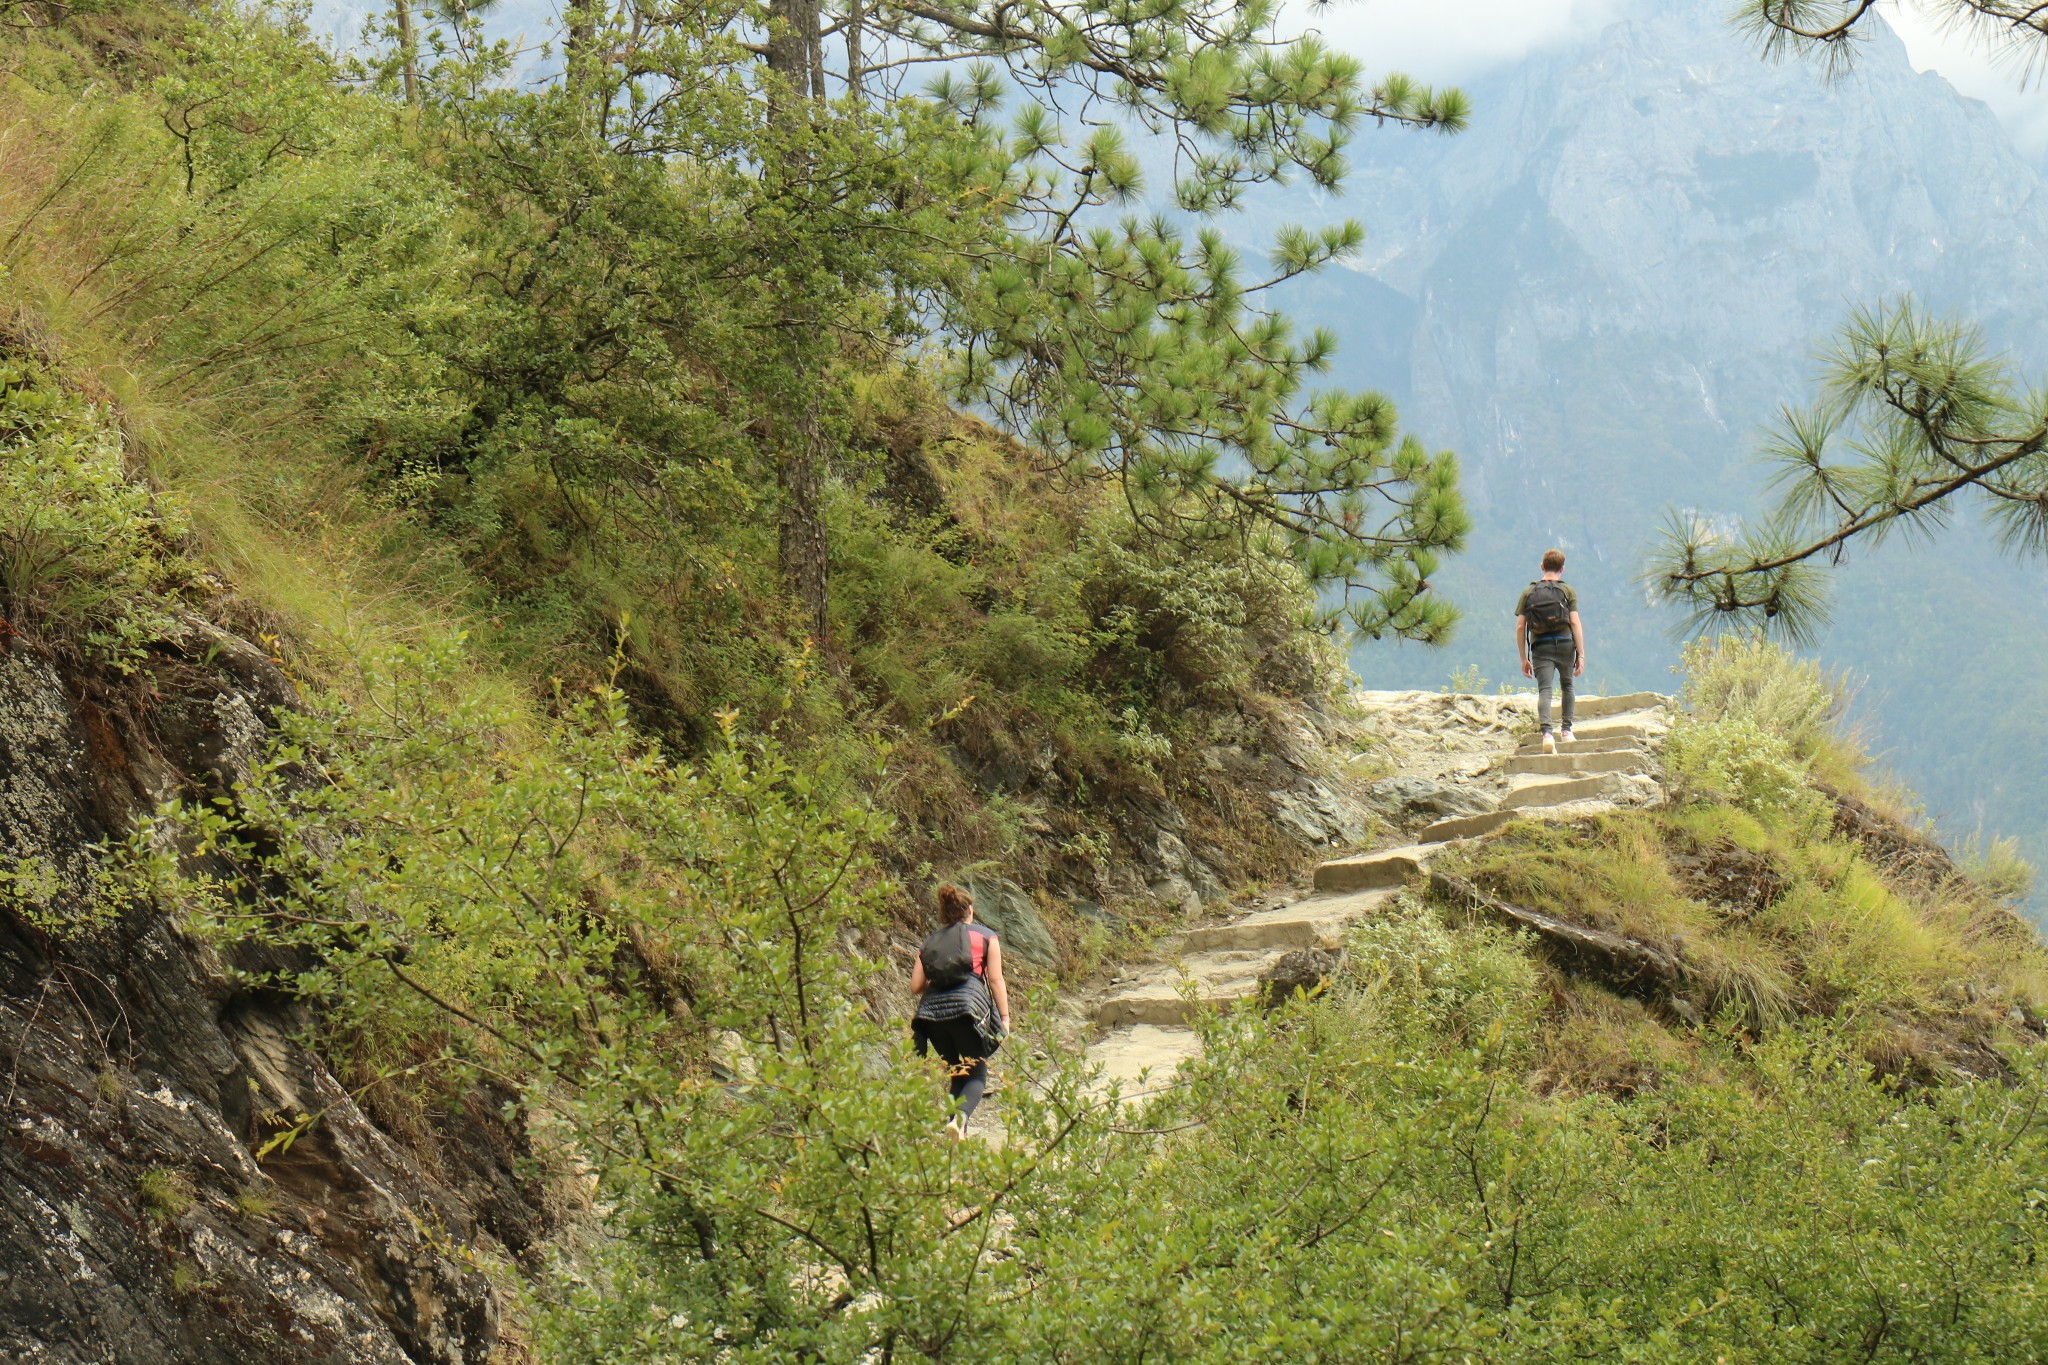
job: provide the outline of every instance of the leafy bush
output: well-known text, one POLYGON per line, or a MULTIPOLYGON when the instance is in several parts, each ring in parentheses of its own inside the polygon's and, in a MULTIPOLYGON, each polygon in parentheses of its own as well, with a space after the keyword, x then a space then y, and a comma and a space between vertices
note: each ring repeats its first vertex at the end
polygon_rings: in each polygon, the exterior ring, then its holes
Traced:
POLYGON ((1963 841, 1957 852, 1957 861, 1966 874, 1994 898, 2014 902, 2024 901, 2033 890, 2037 871, 2023 856, 2016 841, 2010 838, 1975 835, 1963 841))
POLYGON ((1404 894, 1383 913, 1359 922, 1348 935, 1346 975, 1365 1004, 1391 1028, 1419 1030, 1423 1035, 1475 1044, 1484 1041, 1512 1053, 1523 1053, 1534 1035, 1541 1002, 1540 974, 1527 952, 1506 934, 1487 925, 1454 931, 1429 907, 1404 894))
POLYGON ((1792 756, 1804 763, 1826 761, 1834 770, 1852 770, 1861 759, 1853 740, 1840 729, 1850 689, 1845 679, 1760 637, 1728 635, 1689 644, 1683 653, 1681 703, 1695 721, 1710 722, 1739 719, 1779 737, 1792 756))
POLYGON ((1711 720, 1686 719, 1670 734, 1665 756, 1672 770, 1694 788, 1726 799, 1747 812, 1783 829, 1808 830, 1826 815, 1827 799, 1808 783, 1805 766, 1786 737, 1744 713, 1711 720))
POLYGON ((365 682, 367 727, 331 699, 315 699, 238 801, 171 813, 229 875, 161 879, 200 928, 310 950, 315 965, 272 982, 319 998, 332 1035, 376 1075, 485 1073, 517 1087, 535 1128, 589 1164, 610 1235, 531 1285, 533 1322, 547 1359, 625 1362, 848 1360, 891 1353, 973 1361, 1302 1358, 1833 1361, 1870 1339, 1900 1343, 1885 1360, 2020 1360, 2048 1335, 2048 1301, 2034 1291, 2048 1159, 2048 1059, 2017 1057, 2014 1083, 1905 1096, 1870 1082, 1853 1028, 1785 1026, 1764 1043, 1707 1033, 1635 1102, 1538 1097, 1523 1083, 1544 976, 1513 937, 1452 927, 1407 900, 1355 931, 1344 987, 1269 1016, 1246 1010, 1206 1021, 1206 1052, 1142 1115, 1091 1091, 1067 1050, 1005 1049, 1001 1143, 941 1143, 942 1078, 907 1055, 893 1002, 862 1005, 879 966, 853 948, 889 893, 867 861, 885 827, 829 772, 738 740, 696 766, 675 766, 640 742, 608 688, 534 734, 474 695, 450 650, 386 661, 365 682))
POLYGON ((126 672, 134 667, 147 644, 176 630, 177 595, 191 571, 175 547, 184 535, 184 521, 176 502, 153 494, 126 474, 120 430, 105 411, 61 389, 28 361, 0 359, 0 600, 13 627, 81 646, 92 658, 126 672))
POLYGON ((1098 528, 1085 544, 1079 566, 1083 598, 1094 625, 1104 663, 1136 690, 1163 696, 1164 709, 1173 710, 1175 694, 1204 702, 1251 690, 1300 695, 1325 690, 1332 670, 1327 647, 1307 628, 1314 601, 1299 570, 1276 552, 1228 539, 1157 542, 1144 539, 1122 523, 1110 522, 1098 528))

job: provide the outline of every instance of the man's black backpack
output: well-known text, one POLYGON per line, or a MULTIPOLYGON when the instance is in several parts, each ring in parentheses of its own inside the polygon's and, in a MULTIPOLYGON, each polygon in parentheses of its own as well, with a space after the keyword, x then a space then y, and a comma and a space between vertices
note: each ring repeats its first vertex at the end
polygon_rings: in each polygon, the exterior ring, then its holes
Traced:
POLYGON ((1570 633, 1570 601, 1564 586, 1560 581, 1544 579, 1532 583, 1527 594, 1523 613, 1531 639, 1570 633))
POLYGON ((972 935, 965 921, 942 927, 926 938, 920 948, 920 957, 928 988, 943 990, 958 986, 973 974, 972 935))

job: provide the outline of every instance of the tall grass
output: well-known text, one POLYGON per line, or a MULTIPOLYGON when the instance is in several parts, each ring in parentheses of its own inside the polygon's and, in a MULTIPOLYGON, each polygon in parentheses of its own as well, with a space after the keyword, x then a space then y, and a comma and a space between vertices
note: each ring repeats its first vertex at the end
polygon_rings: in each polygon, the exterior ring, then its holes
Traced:
POLYGON ((1855 782, 1867 757, 1861 737, 1847 721, 1847 709, 1855 691, 1845 673, 1829 671, 1815 661, 1801 658, 1757 636, 1728 635, 1692 644, 1684 650, 1681 701, 1693 722, 1705 725, 1742 721, 1776 738, 1817 777, 1838 785, 1855 782))

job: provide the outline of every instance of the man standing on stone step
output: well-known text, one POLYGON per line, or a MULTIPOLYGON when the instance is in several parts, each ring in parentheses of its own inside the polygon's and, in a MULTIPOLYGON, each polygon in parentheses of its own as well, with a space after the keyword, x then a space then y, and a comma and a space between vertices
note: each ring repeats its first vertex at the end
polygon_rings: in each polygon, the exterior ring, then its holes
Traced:
POLYGON ((1562 693, 1562 740, 1573 740, 1574 678, 1583 673, 1585 663, 1584 636, 1575 591, 1561 580, 1566 560, 1562 550, 1552 547, 1541 558, 1542 576, 1525 588, 1516 605, 1516 644, 1524 676, 1536 678, 1538 689, 1537 707, 1543 753, 1555 752, 1556 742, 1552 734, 1551 702, 1554 677, 1562 693))

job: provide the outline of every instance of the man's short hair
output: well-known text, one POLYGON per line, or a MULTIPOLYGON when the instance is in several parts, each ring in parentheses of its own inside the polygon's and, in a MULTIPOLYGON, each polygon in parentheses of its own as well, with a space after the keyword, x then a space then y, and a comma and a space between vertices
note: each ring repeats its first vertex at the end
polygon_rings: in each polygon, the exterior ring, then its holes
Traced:
POLYGON ((1565 554, 1561 549, 1551 548, 1544 553, 1541 560, 1541 567, 1544 572, 1561 572, 1565 566, 1566 560, 1565 554))

